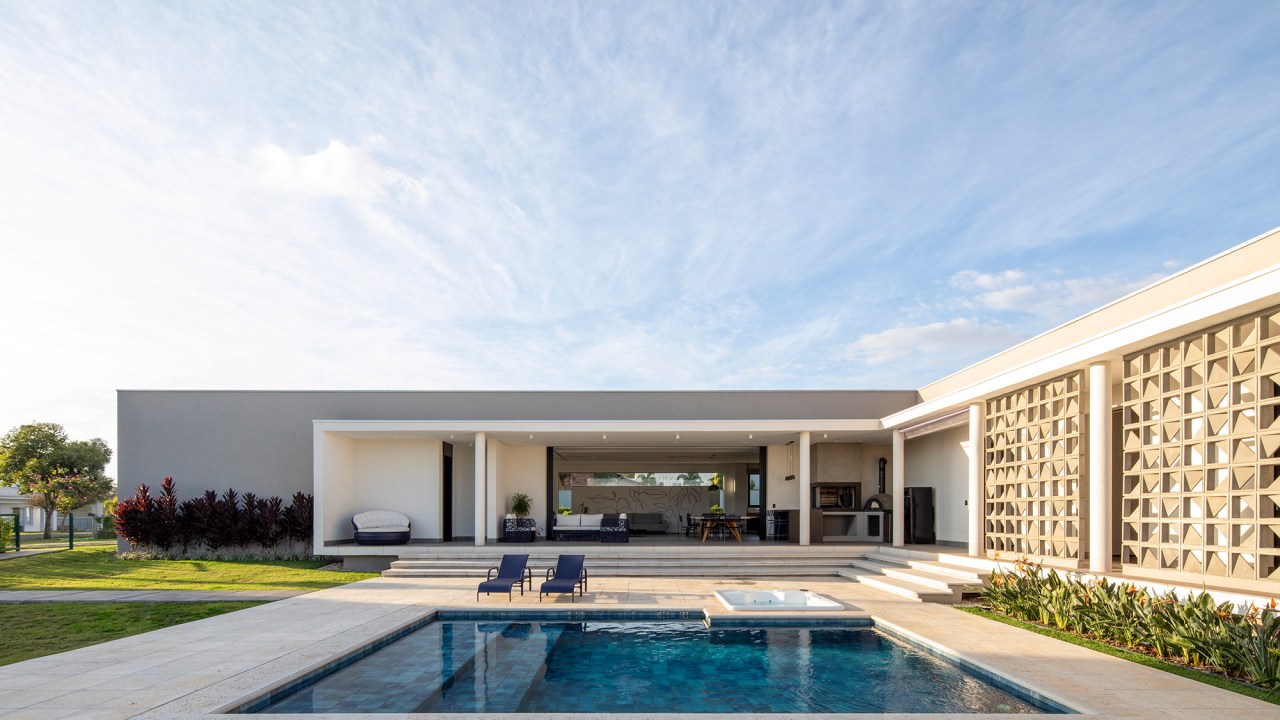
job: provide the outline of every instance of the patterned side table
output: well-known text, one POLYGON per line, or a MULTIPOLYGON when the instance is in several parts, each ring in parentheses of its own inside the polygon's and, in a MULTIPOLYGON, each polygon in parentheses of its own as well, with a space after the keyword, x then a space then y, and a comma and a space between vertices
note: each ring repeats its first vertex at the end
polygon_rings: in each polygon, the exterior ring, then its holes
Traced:
POLYGON ((534 541, 537 527, 536 520, 531 518, 505 518, 504 521, 502 541, 508 543, 528 543, 534 541))

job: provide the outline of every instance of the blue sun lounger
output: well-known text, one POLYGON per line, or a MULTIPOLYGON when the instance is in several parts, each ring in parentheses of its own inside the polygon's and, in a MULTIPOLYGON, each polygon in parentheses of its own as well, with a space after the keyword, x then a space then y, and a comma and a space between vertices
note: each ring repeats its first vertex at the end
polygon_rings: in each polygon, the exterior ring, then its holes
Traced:
POLYGON ((479 585, 477 591, 477 601, 479 601, 481 592, 488 594, 494 592, 507 592, 510 602, 512 599, 512 586, 517 584, 523 597, 524 586, 527 580, 529 587, 532 591, 532 575, 531 570, 527 568, 528 554, 504 554, 499 567, 489 569, 486 580, 479 585))
POLYGON ((556 567, 547 571, 547 579, 540 587, 539 601, 541 602, 544 595, 548 595, 552 593, 571 593, 571 602, 575 602, 573 593, 583 594, 587 588, 587 572, 584 566, 585 555, 559 555, 556 567))

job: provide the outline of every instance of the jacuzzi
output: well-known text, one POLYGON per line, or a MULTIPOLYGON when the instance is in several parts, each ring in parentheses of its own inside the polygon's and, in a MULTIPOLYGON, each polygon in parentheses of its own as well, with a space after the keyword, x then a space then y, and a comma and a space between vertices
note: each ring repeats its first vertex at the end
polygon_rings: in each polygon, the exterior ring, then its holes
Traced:
POLYGON ((835 611, 846 609, 843 605, 811 591, 801 590, 719 590, 714 592, 715 597, 730 611, 835 611))

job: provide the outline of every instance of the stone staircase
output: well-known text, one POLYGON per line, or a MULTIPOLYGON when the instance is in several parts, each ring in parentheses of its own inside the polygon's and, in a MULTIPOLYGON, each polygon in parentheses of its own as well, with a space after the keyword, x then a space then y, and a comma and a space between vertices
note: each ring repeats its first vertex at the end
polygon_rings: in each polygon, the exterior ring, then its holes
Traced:
MULTIPOLYGON (((536 576, 554 565, 560 552, 581 552, 587 555, 586 567, 593 576, 747 578, 835 576, 851 566, 851 562, 873 551, 866 547, 850 547, 846 549, 807 551, 795 545, 763 548, 722 550, 709 549, 692 552, 657 547, 646 548, 641 552, 627 551, 589 550, 582 548, 519 548, 530 555, 528 564, 536 576)), ((402 556, 381 574, 388 577, 484 577, 489 568, 497 566, 504 551, 512 548, 485 548, 469 551, 425 552, 402 556)))
POLYGON ((555 565, 558 554, 575 551, 587 555, 586 567, 593 576, 676 577, 744 579, 839 576, 910 600, 951 604, 960 601, 965 591, 982 587, 994 564, 989 559, 887 546, 820 546, 816 549, 787 545, 730 546, 726 548, 653 547, 543 545, 510 547, 496 546, 423 550, 400 556, 382 575, 389 577, 484 577, 489 568, 497 566, 504 552, 516 551, 530 554, 529 565, 537 576, 555 565))
POLYGON ((850 568, 840 569, 839 575, 886 592, 917 601, 952 604, 960 601, 966 588, 979 588, 985 585, 987 576, 994 564, 989 560, 961 555, 939 554, 903 548, 880 547, 865 556, 852 559, 850 568))

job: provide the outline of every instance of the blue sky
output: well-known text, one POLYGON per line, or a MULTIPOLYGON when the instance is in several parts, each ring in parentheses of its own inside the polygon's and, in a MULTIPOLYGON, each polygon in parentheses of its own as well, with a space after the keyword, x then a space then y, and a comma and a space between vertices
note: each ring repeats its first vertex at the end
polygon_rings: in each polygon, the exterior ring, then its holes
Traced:
POLYGON ((0 431, 34 419, 61 422, 76 436, 114 437, 116 388, 626 389, 915 388, 1280 224, 1280 6, 1272 3, 657 3, 65 3, 0 1, 0 300, 5 316, 0 431))

